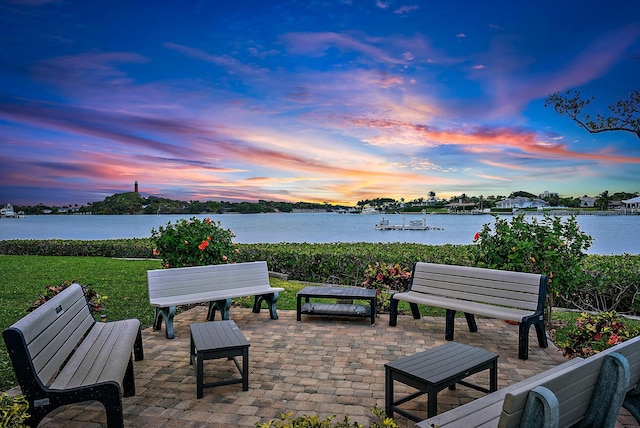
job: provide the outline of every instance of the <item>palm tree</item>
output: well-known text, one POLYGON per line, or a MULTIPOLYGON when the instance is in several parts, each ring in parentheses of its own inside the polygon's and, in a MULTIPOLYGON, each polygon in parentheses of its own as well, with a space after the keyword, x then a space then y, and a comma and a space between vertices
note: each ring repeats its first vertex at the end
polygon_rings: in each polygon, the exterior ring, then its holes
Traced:
POLYGON ((596 204, 599 208, 601 210, 607 210, 608 206, 611 201, 611 198, 609 194, 608 190, 606 190, 600 194, 596 200, 596 204))

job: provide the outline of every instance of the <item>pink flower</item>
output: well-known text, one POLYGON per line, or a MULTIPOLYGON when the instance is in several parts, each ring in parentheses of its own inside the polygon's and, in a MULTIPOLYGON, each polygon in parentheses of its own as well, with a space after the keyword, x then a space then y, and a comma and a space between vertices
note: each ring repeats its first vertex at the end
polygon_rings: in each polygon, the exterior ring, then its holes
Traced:
POLYGON ((228 260, 227 256, 224 256, 223 254, 222 259, 223 261, 227 261, 228 260))

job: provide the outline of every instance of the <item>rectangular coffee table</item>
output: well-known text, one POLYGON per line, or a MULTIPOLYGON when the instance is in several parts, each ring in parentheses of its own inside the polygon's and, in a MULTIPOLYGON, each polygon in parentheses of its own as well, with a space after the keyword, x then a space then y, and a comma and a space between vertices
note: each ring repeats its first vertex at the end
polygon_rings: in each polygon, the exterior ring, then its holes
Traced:
POLYGON ((301 314, 316 315, 330 315, 370 317, 371 325, 375 325, 377 298, 377 294, 376 290, 350 286, 346 287, 326 286, 308 286, 297 292, 297 321, 301 321, 301 314), (344 299, 365 300, 369 302, 368 306, 353 304, 310 302, 310 298, 323 299, 344 299), (302 304, 303 297, 305 301, 304 307, 302 304))
POLYGON ((190 363, 196 366, 197 390, 197 398, 203 398, 203 388, 242 383, 243 392, 248 390, 249 361, 249 343, 233 320, 216 321, 190 324, 190 363), (203 383, 203 360, 225 358, 233 361, 240 372, 241 378, 225 380, 211 383, 203 383), (242 366, 237 362, 236 356, 242 356, 242 366))
POLYGON ((487 393, 497 391, 497 363, 498 355, 489 351, 454 342, 450 342, 443 345, 385 364, 385 411, 388 417, 393 417, 394 411, 416 422, 426 419, 415 415, 396 406, 428 393, 427 412, 427 418, 437 415, 437 393, 446 388, 455 389, 456 383, 487 393), (489 389, 463 381, 465 377, 489 369, 489 389), (417 389, 418 392, 394 402, 394 381, 398 381, 417 389))

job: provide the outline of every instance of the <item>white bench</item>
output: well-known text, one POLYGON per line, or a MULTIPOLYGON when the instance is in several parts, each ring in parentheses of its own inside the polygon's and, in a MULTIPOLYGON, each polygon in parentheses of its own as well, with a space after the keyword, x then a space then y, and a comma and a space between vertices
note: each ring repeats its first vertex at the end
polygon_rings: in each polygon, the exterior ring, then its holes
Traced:
POLYGON ((95 321, 80 284, 73 284, 3 331, 3 336, 22 392, 29 402, 29 415, 28 424, 35 427, 49 412, 63 405, 92 400, 100 401, 105 406, 108 427, 123 427, 122 396, 135 396, 134 368, 132 352, 137 360, 143 360, 142 340, 139 319, 128 319, 103 323, 95 321))
POLYGON ((166 326, 166 337, 170 339, 174 337, 173 320, 177 306, 209 302, 209 311, 206 320, 214 320, 216 309, 220 310, 223 321, 229 319, 229 310, 233 298, 249 296, 255 296, 253 312, 259 313, 262 300, 267 303, 271 319, 277 319, 276 303, 279 293, 285 289, 270 286, 267 265, 265 261, 253 262, 187 267, 179 268, 151 270, 147 271, 150 304, 155 307, 155 318, 153 328, 160 331, 163 318, 166 326))
POLYGON ((530 326, 534 325, 540 347, 546 348, 548 344, 544 324, 544 313, 547 277, 545 275, 481 268, 418 262, 414 264, 411 281, 407 291, 393 294, 390 303, 390 311, 389 326, 397 325, 397 309, 399 300, 409 302, 413 317, 418 320, 420 316, 417 304, 422 304, 446 309, 445 339, 451 341, 454 337, 455 313, 459 311, 464 313, 470 331, 477 331, 474 315, 478 315, 515 322, 519 324, 519 345, 518 358, 527 360, 528 356, 528 343, 530 326))
POLYGON ((509 428, 524 425, 525 411, 532 390, 544 390, 553 395, 557 402, 549 407, 556 407, 559 427, 573 426, 588 417, 590 421, 586 426, 614 426, 622 403, 628 409, 630 396, 637 390, 640 377, 640 335, 585 359, 576 358, 510 386, 418 423, 417 428, 456 428, 489 427, 509 428), (626 374, 618 371, 605 370, 606 374, 600 379, 602 366, 611 365, 610 361, 605 362, 605 357, 623 356, 628 364, 626 374))

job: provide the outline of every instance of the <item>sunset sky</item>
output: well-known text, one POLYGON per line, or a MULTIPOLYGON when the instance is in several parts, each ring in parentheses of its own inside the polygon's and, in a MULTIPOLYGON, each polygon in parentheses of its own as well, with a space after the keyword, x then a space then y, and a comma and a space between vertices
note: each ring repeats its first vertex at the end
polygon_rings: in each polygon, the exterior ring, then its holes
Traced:
POLYGON ((208 1, 124 0, 0 0, 0 204, 29 205, 87 204, 117 193, 132 191, 137 180, 141 195, 204 201, 303 201, 354 204, 359 200, 380 197, 411 200, 435 191, 438 197, 508 195, 514 191, 555 192, 563 196, 596 195, 604 191, 640 192, 640 138, 629 132, 590 134, 543 104, 550 93, 574 89, 594 98, 594 112, 607 113, 606 107, 640 88, 640 1, 418 0, 212 0, 208 1))

